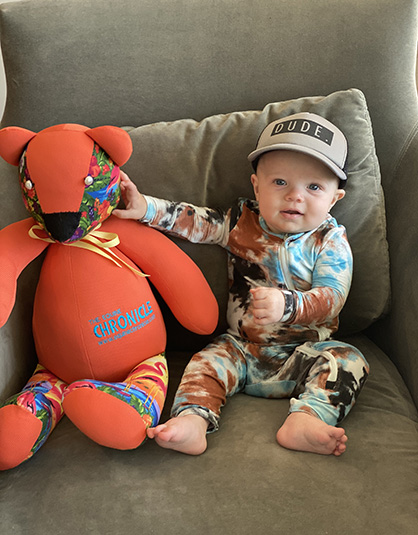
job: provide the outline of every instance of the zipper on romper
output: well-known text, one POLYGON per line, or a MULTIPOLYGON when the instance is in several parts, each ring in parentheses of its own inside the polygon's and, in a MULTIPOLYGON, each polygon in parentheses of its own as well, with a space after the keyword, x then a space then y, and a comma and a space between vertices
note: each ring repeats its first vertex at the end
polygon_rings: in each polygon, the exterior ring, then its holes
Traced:
POLYGON ((289 234, 285 234, 282 244, 277 244, 278 251, 278 255, 282 271, 287 289, 291 290, 295 290, 295 287, 293 283, 289 266, 289 259, 288 242, 289 234))

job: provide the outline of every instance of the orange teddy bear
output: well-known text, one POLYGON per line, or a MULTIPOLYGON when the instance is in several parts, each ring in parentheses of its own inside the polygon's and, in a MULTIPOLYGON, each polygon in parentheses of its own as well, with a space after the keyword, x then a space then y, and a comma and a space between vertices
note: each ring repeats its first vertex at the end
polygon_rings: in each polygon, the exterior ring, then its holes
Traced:
POLYGON ((89 129, 81 125, 65 124, 51 127, 36 133, 15 126, 0 130, 0 155, 9 163, 19 167, 19 176, 25 204, 32 217, 8 226, 0 231, 0 327, 5 324, 14 305, 17 279, 22 270, 47 248, 35 296, 33 315, 33 333, 39 364, 25 388, 0 405, 0 470, 12 468, 32 456, 45 441, 64 412, 81 431, 99 444, 118 449, 134 449, 145 440, 147 428, 158 423, 166 394, 168 378, 165 356, 166 334, 162 315, 147 280, 148 276, 179 321, 188 329, 200 334, 210 334, 215 329, 218 318, 217 303, 199 268, 171 241, 159 232, 133 221, 122 220, 110 215, 120 199, 119 168, 131 157, 132 145, 129 135, 119 127, 105 126, 89 129))

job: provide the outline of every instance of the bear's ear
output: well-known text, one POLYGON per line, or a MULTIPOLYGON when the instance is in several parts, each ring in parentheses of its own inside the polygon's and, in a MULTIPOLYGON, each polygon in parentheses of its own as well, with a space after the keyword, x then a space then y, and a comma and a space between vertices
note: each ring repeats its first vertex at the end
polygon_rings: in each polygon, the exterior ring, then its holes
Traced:
POLYGON ((113 126, 106 125, 87 130, 84 132, 97 143, 112 159, 118 166, 121 166, 128 161, 132 152, 132 142, 128 133, 120 128, 113 126))
POLYGON ((0 131, 0 156, 7 162, 15 166, 19 165, 20 158, 26 145, 37 134, 29 130, 19 127, 6 127, 0 131))

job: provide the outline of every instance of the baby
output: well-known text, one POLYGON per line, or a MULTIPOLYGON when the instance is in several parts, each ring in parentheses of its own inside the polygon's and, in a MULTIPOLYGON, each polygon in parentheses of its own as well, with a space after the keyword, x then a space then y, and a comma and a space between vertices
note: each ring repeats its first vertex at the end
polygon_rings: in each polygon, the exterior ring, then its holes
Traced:
POLYGON ((251 180, 256 200, 240 199, 227 211, 168 201, 142 195, 123 172, 121 186, 126 209, 112 212, 118 217, 135 219, 161 230, 195 242, 217 244, 227 249, 229 262, 228 331, 192 357, 185 371, 175 397, 169 421, 147 430, 148 435, 162 447, 194 455, 202 454, 207 447, 206 433, 218 430, 221 409, 228 397, 238 392, 270 398, 290 398, 289 414, 275 436, 279 444, 290 449, 340 456, 346 449, 347 437, 343 428, 337 426, 350 411, 368 375, 368 365, 362 353, 351 345, 330 339, 338 327, 338 315, 347 299, 352 277, 352 256, 345 230, 328 212, 345 195, 347 142, 342 132, 332 123, 316 114, 298 113, 272 122, 263 131, 254 150, 248 157, 254 168, 251 180))

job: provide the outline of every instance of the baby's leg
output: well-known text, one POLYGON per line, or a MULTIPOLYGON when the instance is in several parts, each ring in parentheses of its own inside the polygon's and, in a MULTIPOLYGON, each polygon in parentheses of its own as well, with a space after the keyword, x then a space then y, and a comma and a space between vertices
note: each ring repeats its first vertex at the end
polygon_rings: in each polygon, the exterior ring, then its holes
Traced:
POLYGON ((305 344, 299 347, 291 358, 305 356, 308 362, 313 359, 308 375, 304 384, 304 389, 297 399, 291 399, 290 408, 291 413, 277 434, 278 443, 287 448, 318 453, 340 455, 345 451, 347 439, 344 429, 334 426, 342 421, 353 406, 368 375, 368 365, 360 351, 350 345, 334 341, 329 341, 312 344, 305 344))
POLYGON ((239 345, 230 335, 222 335, 200 352, 193 356, 186 368, 176 394, 171 413, 172 418, 166 423, 147 430, 148 438, 154 438, 161 447, 172 449, 194 455, 198 455, 204 452, 207 446, 206 432, 217 431, 221 408, 225 404, 227 396, 231 396, 242 388, 245 382, 246 366, 240 351, 239 345))
POLYGON ((155 439, 158 445, 164 448, 174 450, 191 455, 199 455, 205 451, 207 446, 206 434, 209 422, 200 416, 192 414, 188 414, 183 416, 174 417, 164 424, 159 425, 155 428, 151 428, 147 430, 148 437, 155 439))
POLYGON ((333 454, 339 457, 346 449, 347 437, 343 428, 338 428, 327 424, 318 418, 310 414, 302 412, 294 412, 289 415, 284 423, 277 433, 276 437, 279 444, 284 447, 290 449, 321 454, 333 454))

